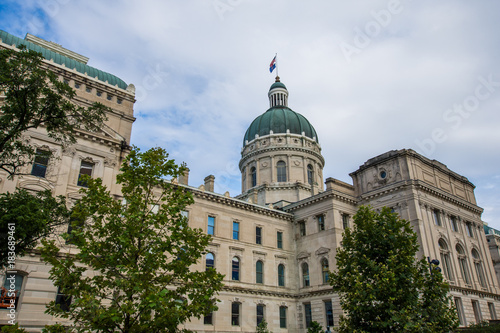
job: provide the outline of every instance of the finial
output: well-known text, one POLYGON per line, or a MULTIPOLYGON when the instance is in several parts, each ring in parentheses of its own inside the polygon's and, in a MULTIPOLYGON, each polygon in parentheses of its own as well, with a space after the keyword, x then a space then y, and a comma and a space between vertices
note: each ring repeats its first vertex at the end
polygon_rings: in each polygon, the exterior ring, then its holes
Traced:
POLYGON ((277 76, 276 75, 275 82, 280 82, 280 78, 281 77, 277 76))

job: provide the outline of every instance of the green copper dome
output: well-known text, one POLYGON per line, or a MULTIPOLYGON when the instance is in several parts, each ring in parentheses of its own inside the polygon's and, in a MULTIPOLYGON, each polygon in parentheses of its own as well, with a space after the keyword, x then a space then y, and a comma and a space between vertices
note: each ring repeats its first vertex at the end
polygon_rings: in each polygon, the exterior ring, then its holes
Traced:
POLYGON ((282 82, 278 81, 274 83, 273 83, 270 88, 269 90, 271 91, 272 89, 279 88, 287 89, 285 85, 282 82))
POLYGON ((317 142, 319 142, 317 133, 314 128, 305 117, 285 106, 276 106, 269 109, 263 114, 259 116, 251 123, 244 136, 243 145, 245 145, 247 139, 249 141, 255 139, 255 135, 263 136, 265 135, 269 135, 271 130, 275 134, 281 133, 286 134, 288 129, 291 134, 296 134, 300 135, 304 132, 305 136, 312 139, 315 138, 317 142))

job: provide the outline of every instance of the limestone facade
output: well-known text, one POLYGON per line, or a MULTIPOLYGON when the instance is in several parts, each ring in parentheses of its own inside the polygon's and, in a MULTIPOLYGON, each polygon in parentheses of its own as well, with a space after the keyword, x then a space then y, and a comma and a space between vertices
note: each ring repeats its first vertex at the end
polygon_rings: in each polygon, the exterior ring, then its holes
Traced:
MULTIPOLYGON (((335 251, 341 245, 343 229, 352 227, 352 218, 359 205, 371 205, 376 209, 386 206, 391 207, 403 218, 409 220, 417 233, 420 246, 419 256, 438 260, 451 286, 451 294, 459 310, 463 327, 479 320, 497 319, 500 303, 500 286, 495 270, 500 271, 499 236, 485 236, 481 219, 482 209, 477 205, 474 195, 474 185, 439 162, 428 159, 409 149, 391 151, 370 159, 351 174, 354 183, 350 184, 331 178, 323 179, 324 162, 317 135, 310 124, 288 108, 288 90, 278 79, 269 90, 270 110, 275 118, 264 127, 263 118, 245 137, 240 165, 242 176, 242 194, 236 197, 214 193, 214 176, 209 176, 199 188, 188 184, 188 173, 179 179, 179 185, 191 190, 196 202, 187 209, 190 225, 213 235, 208 252, 193 269, 203 270, 209 264, 225 275, 225 286, 220 295, 219 310, 208 317, 189 321, 185 326, 197 332, 255 332, 258 320, 265 318, 273 332, 306 332, 308 323, 314 320, 324 326, 337 326, 341 311, 338 297, 327 284, 328 272, 336 268, 335 251)), ((100 133, 78 132, 78 143, 64 149, 48 138, 43 129, 27 132, 24 138, 38 148, 51 150, 55 154, 48 163, 44 177, 31 175, 31 167, 25 168, 28 175, 8 180, 5 174, 0 174, 0 191, 5 192, 21 187, 34 191, 49 189, 56 195, 65 195, 70 202, 79 197, 78 177, 84 167, 91 168, 92 177, 101 177, 110 190, 119 197, 120 191, 115 182, 120 165, 129 148, 133 118, 134 90, 132 85, 118 86, 49 60, 44 63, 77 91, 77 102, 86 105, 96 100, 112 108, 106 125, 100 133)), ((49 267, 42 262, 37 252, 16 260, 16 268, 20 276, 17 321, 30 332, 40 332, 44 325, 63 321, 45 314, 45 304, 57 298, 57 289, 48 278, 49 267)), ((8 324, 7 310, 0 308, 0 325, 8 324)), ((13 48, 12 44, 1 41, 0 48, 13 48)), ((70 246, 65 251, 75 251, 70 246)))

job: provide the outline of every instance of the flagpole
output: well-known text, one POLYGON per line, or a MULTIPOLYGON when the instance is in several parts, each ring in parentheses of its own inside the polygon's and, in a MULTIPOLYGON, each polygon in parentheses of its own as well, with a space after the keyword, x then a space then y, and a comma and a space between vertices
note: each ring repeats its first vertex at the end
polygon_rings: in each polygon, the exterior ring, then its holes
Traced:
POLYGON ((276 62, 276 69, 277 73, 276 71, 276 76, 279 77, 278 68, 279 67, 278 64, 277 53, 275 54, 276 62))

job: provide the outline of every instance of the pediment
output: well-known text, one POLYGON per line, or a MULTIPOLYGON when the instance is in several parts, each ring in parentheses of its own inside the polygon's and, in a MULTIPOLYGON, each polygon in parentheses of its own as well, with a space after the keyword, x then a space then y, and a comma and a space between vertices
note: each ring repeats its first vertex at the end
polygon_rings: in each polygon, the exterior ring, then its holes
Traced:
POLYGON ((320 248, 314 253, 318 256, 326 254, 331 250, 328 248, 322 247, 320 248))
POLYGON ((297 258, 298 260, 305 259, 309 257, 310 257, 310 253, 306 252, 300 252, 297 256, 297 258))

